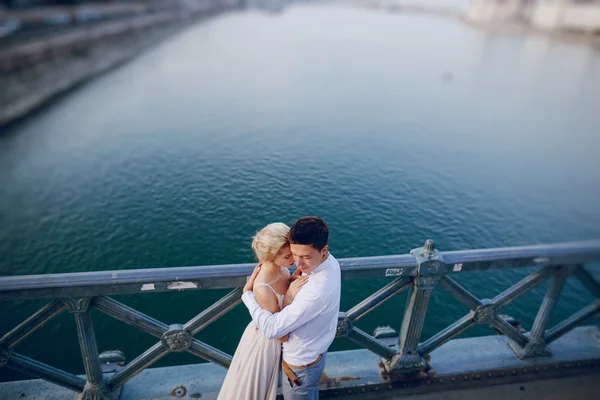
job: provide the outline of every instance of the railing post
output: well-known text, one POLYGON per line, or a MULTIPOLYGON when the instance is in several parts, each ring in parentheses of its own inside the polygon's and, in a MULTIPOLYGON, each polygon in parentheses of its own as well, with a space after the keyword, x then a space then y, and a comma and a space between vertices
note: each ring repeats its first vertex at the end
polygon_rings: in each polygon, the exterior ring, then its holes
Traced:
POLYGON ((552 279, 546 293, 535 319, 531 330, 528 336, 530 340, 523 349, 510 343, 513 350, 519 358, 529 358, 543 356, 550 356, 551 352, 547 347, 544 338, 545 331, 558 301, 566 279, 570 272, 571 267, 563 267, 556 272, 552 279))
POLYGON ((2 345, 0 345, 0 368, 5 367, 3 366, 7 365, 10 360, 12 353, 12 349, 8 348, 9 349, 6 348, 2 345))
POLYGON ((400 333, 398 351, 390 361, 383 361, 383 365, 389 374, 407 373, 426 369, 427 363, 418 352, 418 346, 431 294, 436 284, 444 273, 443 269, 444 263, 440 253, 436 250, 432 240, 427 240, 424 247, 412 250, 411 254, 417 258, 418 267, 408 299, 400 333))
POLYGON ((82 400, 114 400, 118 399, 120 390, 112 392, 107 386, 102 373, 97 345, 89 308, 92 298, 88 297, 82 298, 67 298, 63 300, 69 312, 74 315, 76 324, 83 362, 86 374, 87 381, 82 393, 77 397, 82 400))

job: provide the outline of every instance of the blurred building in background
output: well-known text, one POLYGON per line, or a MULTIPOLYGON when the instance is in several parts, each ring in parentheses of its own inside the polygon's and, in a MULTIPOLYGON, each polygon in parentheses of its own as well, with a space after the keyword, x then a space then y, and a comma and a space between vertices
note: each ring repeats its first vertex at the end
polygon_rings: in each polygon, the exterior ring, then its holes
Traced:
POLYGON ((600 32, 600 0, 472 0, 468 8, 466 16, 470 21, 481 23, 504 22, 519 22, 528 24, 535 28, 555 30, 559 29, 592 32, 600 32))
POLYGON ((508 21, 521 19, 525 19, 529 9, 531 9, 533 1, 529 0, 472 0, 467 11, 467 18, 474 21, 481 22, 504 21, 508 21))
POLYGON ((567 29, 594 31, 600 31, 600 1, 596 0, 583 1, 549 0, 540 0, 536 6, 531 16, 532 24, 537 27, 551 29, 561 28, 567 29))

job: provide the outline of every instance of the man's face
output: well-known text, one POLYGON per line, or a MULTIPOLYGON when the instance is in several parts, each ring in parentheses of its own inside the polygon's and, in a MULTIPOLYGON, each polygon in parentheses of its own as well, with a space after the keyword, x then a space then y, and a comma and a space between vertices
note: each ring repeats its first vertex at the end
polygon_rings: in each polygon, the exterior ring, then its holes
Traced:
POLYGON ((313 272, 323 261, 326 255, 328 250, 328 246, 326 246, 320 251, 309 245, 295 244, 290 244, 291 250, 294 257, 295 262, 297 266, 300 271, 307 274, 313 272))

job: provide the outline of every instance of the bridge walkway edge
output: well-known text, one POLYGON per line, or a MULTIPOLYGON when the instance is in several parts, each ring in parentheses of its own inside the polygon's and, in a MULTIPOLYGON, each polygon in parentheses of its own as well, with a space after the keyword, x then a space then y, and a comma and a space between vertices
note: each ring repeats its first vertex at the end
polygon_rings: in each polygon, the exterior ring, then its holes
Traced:
MULTIPOLYGON (((577 328, 549 345, 552 356, 521 360, 514 355, 505 336, 486 336, 452 340, 431 353, 430 365, 433 369, 420 379, 389 382, 381 375, 378 356, 366 350, 354 350, 330 352, 325 370, 327 377, 321 384, 321 398, 392 399, 396 398, 425 400, 430 399, 455 399, 483 398, 487 400, 508 398, 593 399, 600 391, 600 328, 596 326, 586 326, 577 328)), ((146 369, 123 387, 119 400, 215 399, 226 372, 224 368, 209 363, 146 369)), ((15 382, 0 383, 0 400, 28 399, 47 400, 62 400, 75 397, 73 392, 40 380, 28 380, 15 382)), ((396 338, 389 338, 390 347, 395 347, 396 338)))

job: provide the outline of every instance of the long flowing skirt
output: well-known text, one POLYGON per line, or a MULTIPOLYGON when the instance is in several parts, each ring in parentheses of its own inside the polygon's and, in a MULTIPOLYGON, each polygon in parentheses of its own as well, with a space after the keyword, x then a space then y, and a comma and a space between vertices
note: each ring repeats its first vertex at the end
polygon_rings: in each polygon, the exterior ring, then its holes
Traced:
POLYGON ((251 321, 246 328, 241 338, 218 396, 218 400, 275 400, 277 393, 279 368, 281 353, 281 342, 265 338, 252 321, 251 321))

